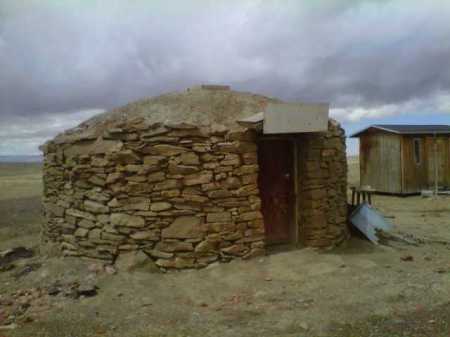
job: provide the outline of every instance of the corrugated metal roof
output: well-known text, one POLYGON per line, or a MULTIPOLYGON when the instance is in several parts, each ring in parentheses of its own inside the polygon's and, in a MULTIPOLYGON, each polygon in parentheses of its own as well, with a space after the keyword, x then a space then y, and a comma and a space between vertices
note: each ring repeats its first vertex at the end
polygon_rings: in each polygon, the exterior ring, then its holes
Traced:
POLYGON ((349 136, 353 138, 358 137, 370 129, 376 129, 387 132, 398 134, 412 134, 410 135, 419 134, 450 134, 450 125, 425 125, 397 124, 375 124, 377 125, 372 125, 349 136))

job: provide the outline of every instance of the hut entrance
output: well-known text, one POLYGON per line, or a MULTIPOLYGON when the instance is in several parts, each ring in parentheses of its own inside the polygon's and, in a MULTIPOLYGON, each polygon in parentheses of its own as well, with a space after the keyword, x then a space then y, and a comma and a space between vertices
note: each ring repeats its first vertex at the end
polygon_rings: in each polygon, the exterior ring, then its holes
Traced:
POLYGON ((258 145, 258 152, 259 174, 258 182, 262 204, 262 212, 264 217, 266 242, 268 244, 274 244, 289 243, 295 241, 292 237, 295 232, 293 227, 295 210, 294 175, 294 145, 292 141, 283 139, 261 139, 258 145))

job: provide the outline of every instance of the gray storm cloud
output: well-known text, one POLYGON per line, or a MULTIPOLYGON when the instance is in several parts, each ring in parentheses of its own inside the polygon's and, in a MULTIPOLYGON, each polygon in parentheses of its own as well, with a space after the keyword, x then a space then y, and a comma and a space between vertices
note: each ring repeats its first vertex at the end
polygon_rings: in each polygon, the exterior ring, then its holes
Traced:
POLYGON ((27 116, 95 108, 109 108, 142 97, 179 89, 201 82, 226 83, 238 89, 258 92, 291 100, 328 101, 337 109, 366 108, 424 100, 431 102, 450 91, 450 2, 442 1, 393 0, 389 1, 185 1, 175 9, 175 1, 50 1, 0 0, 0 123, 13 115, 27 116))

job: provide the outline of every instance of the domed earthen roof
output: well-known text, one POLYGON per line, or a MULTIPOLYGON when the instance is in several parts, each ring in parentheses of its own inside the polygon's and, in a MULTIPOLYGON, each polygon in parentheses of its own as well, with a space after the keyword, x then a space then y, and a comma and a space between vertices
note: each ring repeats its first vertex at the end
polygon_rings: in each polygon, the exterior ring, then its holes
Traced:
POLYGON ((221 125, 231 130, 240 128, 236 121, 253 115, 262 111, 269 102, 281 102, 280 100, 250 93, 234 91, 225 86, 200 86, 187 89, 186 91, 166 94, 156 97, 143 99, 98 115, 84 122, 74 129, 69 130, 55 138, 55 142, 71 142, 84 139, 95 139, 106 130, 111 128, 138 129, 144 129, 158 123, 170 125, 184 123, 199 126, 221 125))

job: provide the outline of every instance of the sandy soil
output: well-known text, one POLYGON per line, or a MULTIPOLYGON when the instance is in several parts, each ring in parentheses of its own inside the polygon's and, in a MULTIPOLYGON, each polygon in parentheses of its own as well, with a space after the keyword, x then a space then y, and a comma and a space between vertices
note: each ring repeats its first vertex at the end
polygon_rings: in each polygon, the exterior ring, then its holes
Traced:
MULTIPOLYGON (((22 312, 17 312, 14 329, 0 330, 0 336, 47 336, 51 337, 132 336, 339 336, 450 336, 450 245, 444 242, 450 241, 450 198, 426 199, 419 197, 403 198, 376 196, 373 203, 395 224, 395 233, 412 234, 422 242, 417 246, 391 240, 385 245, 375 246, 355 236, 345 245, 329 251, 319 251, 311 249, 275 249, 266 257, 243 262, 237 261, 197 271, 174 272, 163 274, 147 270, 111 275, 90 261, 55 258, 45 259, 38 257, 18 260, 14 269, 0 273, 0 326, 3 313, 13 306, 12 302, 24 302, 22 312), (47 294, 57 280, 64 286, 75 282, 94 284, 99 288, 96 296, 75 299, 60 293, 54 297, 47 294), (38 267, 25 269, 29 265, 38 267)), ((34 246, 38 243, 38 188, 30 182, 30 198, 14 197, 14 183, 6 195, 0 189, 0 207, 2 218, 0 225, 0 250, 19 245, 34 246), (31 216, 27 214, 27 204, 30 208, 31 216), (25 208, 11 206, 17 203, 25 208)), ((350 180, 357 181, 357 164, 351 161, 350 180)), ((0 168, 0 186, 10 179, 0 168)), ((37 167, 34 174, 40 175, 37 167)))

